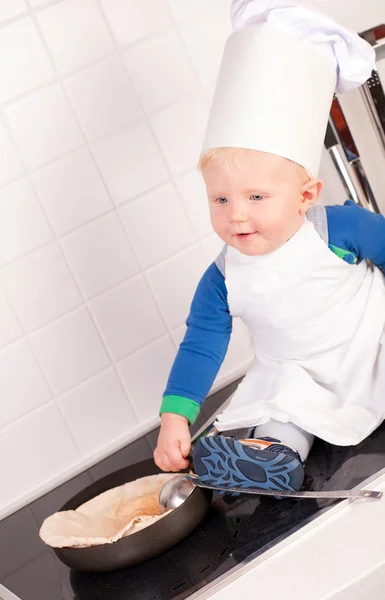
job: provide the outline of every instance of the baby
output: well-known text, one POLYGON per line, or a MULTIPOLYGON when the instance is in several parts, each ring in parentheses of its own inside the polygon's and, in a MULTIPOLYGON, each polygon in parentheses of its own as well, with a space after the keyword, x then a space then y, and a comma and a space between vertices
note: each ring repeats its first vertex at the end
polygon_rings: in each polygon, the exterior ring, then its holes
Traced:
POLYGON ((373 67, 373 50, 362 39, 320 14, 289 0, 272 0, 268 3, 233 0, 233 23, 236 29, 226 44, 199 165, 205 181, 213 229, 225 243, 224 250, 204 274, 196 290, 187 322, 187 331, 172 368, 161 407, 161 429, 154 457, 158 466, 167 472, 186 468, 191 444, 189 424, 193 423, 223 361, 230 337, 233 317, 240 317, 250 332, 256 358, 224 411, 217 417, 215 434, 198 440, 194 449, 194 468, 202 481, 213 485, 263 488, 273 490, 298 490, 303 482, 304 466, 315 435, 337 445, 358 444, 383 421, 385 409, 385 353, 383 349, 385 326, 385 283, 381 268, 385 265, 385 219, 348 201, 342 206, 323 207, 315 205, 323 185, 317 177, 325 132, 333 95, 356 87, 368 78, 373 67), (226 436, 226 432, 247 429, 246 439, 226 436))
POLYGON ((202 153, 200 167, 206 184, 212 227, 226 244, 225 250, 207 270, 198 286, 187 323, 188 329, 172 369, 161 409, 161 430, 154 456, 156 464, 165 471, 177 471, 188 466, 186 458, 190 451, 189 423, 193 422, 224 358, 230 337, 232 316, 240 316, 252 334, 256 358, 250 370, 234 395, 230 404, 218 418, 216 428, 223 431, 249 427, 248 440, 241 440, 215 435, 201 439, 194 448, 194 467, 202 481, 212 484, 280 490, 300 488, 304 477, 304 465, 315 434, 332 443, 357 444, 379 425, 384 418, 385 360, 382 350, 385 315, 385 287, 382 272, 360 261, 368 258, 381 267, 385 266, 385 219, 348 201, 344 206, 314 207, 322 188, 321 180, 313 178, 298 164, 272 154, 239 148, 217 148, 202 153))

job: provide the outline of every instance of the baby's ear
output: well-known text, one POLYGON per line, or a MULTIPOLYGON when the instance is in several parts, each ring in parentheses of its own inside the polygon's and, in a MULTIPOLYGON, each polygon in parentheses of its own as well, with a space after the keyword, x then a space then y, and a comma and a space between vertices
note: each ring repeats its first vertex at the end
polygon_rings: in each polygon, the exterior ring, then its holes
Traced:
POLYGON ((300 213, 304 215, 311 206, 316 203, 323 188, 323 182, 318 179, 311 179, 303 185, 301 193, 300 202, 300 213))

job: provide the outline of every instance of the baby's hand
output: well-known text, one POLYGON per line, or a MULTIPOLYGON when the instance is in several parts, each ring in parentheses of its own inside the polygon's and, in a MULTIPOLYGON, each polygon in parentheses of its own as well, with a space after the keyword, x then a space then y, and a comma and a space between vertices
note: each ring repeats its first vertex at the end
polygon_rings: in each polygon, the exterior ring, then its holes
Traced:
POLYGON ((191 437, 187 420, 185 417, 171 413, 163 413, 161 419, 161 425, 157 447, 154 452, 154 459, 157 466, 164 471, 169 472, 176 472, 187 468, 190 463, 186 459, 190 451, 191 445, 191 437))

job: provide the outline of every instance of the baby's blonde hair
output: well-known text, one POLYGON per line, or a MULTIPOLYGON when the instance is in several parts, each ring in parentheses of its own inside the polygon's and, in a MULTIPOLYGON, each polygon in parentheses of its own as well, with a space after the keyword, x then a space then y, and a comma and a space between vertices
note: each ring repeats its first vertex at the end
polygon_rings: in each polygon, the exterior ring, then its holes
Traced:
MULTIPOLYGON (((255 150, 236 147, 220 147, 218 148, 206 149, 201 154, 198 165, 198 169, 201 171, 208 169, 212 164, 221 165, 228 169, 234 165, 239 168, 241 168, 241 158, 247 153, 252 152, 256 152, 255 150)), ((304 183, 313 178, 311 175, 303 166, 288 159, 283 160, 287 160, 296 166, 299 175, 304 183)))

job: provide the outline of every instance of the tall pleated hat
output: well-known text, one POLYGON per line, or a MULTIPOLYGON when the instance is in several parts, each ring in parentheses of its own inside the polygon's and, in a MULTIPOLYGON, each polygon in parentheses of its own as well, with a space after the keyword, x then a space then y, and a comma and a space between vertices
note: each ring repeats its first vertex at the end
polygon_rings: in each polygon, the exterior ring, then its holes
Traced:
POLYGON ((375 50, 354 32, 346 29, 318 11, 288 0, 232 0, 232 19, 234 31, 226 42, 202 150, 223 147, 236 147, 268 152, 291 160, 301 165, 314 177, 318 174, 327 123, 334 94, 349 91, 359 86, 369 78, 375 65, 375 50))

